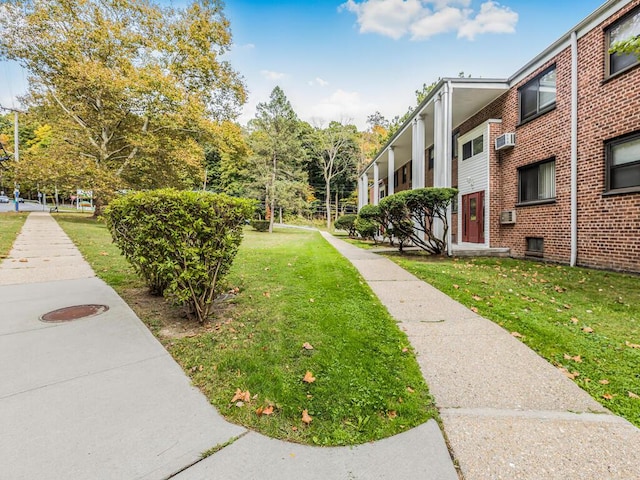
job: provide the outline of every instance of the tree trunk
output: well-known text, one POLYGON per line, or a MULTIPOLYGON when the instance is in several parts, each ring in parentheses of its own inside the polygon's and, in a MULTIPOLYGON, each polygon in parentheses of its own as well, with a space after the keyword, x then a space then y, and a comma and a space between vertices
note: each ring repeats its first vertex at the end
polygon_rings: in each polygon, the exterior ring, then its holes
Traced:
POLYGON ((327 229, 330 230, 331 228, 331 207, 330 186, 330 182, 328 179, 325 184, 325 191, 326 197, 325 201, 326 211, 327 229))
POLYGON ((277 163, 277 157, 274 152, 272 159, 273 163, 271 183, 270 190, 271 188, 270 203, 270 215, 269 222, 270 220, 269 227, 269 233, 273 233, 273 228, 275 216, 275 191, 276 185, 277 163))

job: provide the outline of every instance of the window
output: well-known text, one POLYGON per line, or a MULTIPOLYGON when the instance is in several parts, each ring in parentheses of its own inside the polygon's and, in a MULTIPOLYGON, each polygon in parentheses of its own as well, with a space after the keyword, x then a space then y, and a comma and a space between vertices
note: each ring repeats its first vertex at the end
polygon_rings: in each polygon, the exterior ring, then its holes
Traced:
POLYGON ((407 181, 407 167, 406 165, 402 167, 402 182, 404 185, 407 181))
POLYGON ((607 52, 606 50, 607 77, 625 70, 638 63, 638 57, 633 54, 627 54, 609 53, 609 49, 617 42, 627 40, 636 37, 640 35, 640 8, 636 8, 605 31, 607 52))
POLYGON ((556 103, 556 69, 554 65, 519 89, 520 122, 524 122, 550 110, 554 108, 556 103))
POLYGON ((607 185, 607 190, 614 190, 625 189, 640 190, 640 132, 635 133, 606 143, 607 185))
POLYGON ((542 257, 544 252, 544 242, 543 238, 537 237, 526 237, 526 248, 525 255, 530 256, 542 257))
POLYGON ((453 134, 452 139, 452 157, 457 159, 458 155, 458 140, 460 135, 459 132, 457 132, 453 134))
POLYGON ((537 202, 555 199, 555 159, 550 159, 536 164, 520 168, 519 171, 519 203, 537 202))
POLYGON ((395 171, 394 174, 394 187, 397 187, 398 185, 398 171, 395 171))
POLYGON ((483 152, 483 134, 463 144, 463 155, 462 159, 465 160, 473 156, 483 152))
POLYGON ((434 148, 432 145, 427 151, 428 165, 428 169, 431 170, 434 168, 434 148))

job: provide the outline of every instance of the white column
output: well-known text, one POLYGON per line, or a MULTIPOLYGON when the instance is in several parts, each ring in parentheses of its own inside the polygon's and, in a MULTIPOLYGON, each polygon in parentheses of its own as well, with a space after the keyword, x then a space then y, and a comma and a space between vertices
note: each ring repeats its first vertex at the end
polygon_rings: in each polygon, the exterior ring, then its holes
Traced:
MULTIPOLYGON (((434 187, 442 187, 446 186, 445 180, 446 172, 446 161, 445 157, 446 149, 444 145, 443 136, 445 120, 445 115, 440 92, 434 97, 434 187)), ((435 234, 439 237, 443 236, 444 228, 442 222, 438 221, 434 221, 433 228, 435 234)))
POLYGON ((387 192, 387 196, 395 193, 394 189, 395 187, 394 180, 395 182, 395 159, 394 146, 390 146, 388 149, 388 171, 387 192))
POLYGON ((418 162, 416 170, 417 176, 417 180, 414 176, 414 188, 425 188, 425 177, 426 173, 425 162, 425 128, 424 115, 419 115, 416 121, 416 146, 417 154, 414 161, 418 162))
POLYGON ((412 139, 411 148, 411 158, 412 162, 411 175, 411 189, 415 189, 416 181, 418 176, 417 171, 417 124, 414 118, 412 122, 411 139, 412 139))
MULTIPOLYGON (((445 137, 447 142, 446 153, 447 162, 446 175, 447 181, 446 185, 451 186, 453 182, 452 175, 452 160, 453 152, 452 147, 453 129, 452 125, 453 95, 453 90, 450 83, 448 82, 444 85, 445 99, 445 116, 446 120, 445 137)), ((453 253, 452 246, 452 209, 450 204, 447 210, 447 220, 449 227, 447 235, 447 253, 450 257, 453 253)))
POLYGON ((434 187, 441 187, 445 186, 444 178, 446 174, 446 163, 444 157, 443 139, 442 137, 444 118, 442 104, 440 96, 439 94, 434 99, 434 187))
POLYGON ((379 201, 380 194, 379 193, 379 166, 377 162, 374 162, 373 167, 373 205, 378 205, 379 201))
POLYGON ((369 204, 370 195, 368 183, 368 176, 366 172, 362 174, 363 186, 363 206, 369 204))
POLYGON ((362 178, 363 177, 359 176, 358 175, 357 184, 358 210, 359 211, 362 206, 363 199, 362 178))

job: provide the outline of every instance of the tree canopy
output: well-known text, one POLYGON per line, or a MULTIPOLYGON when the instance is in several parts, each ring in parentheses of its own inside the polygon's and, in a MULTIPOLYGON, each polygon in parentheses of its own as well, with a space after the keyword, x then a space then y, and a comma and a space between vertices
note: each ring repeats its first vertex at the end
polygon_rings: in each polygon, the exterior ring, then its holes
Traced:
POLYGON ((268 102, 258 103, 256 115, 249 123, 249 132, 248 142, 252 152, 249 158, 249 169, 253 185, 259 198, 264 198, 265 204, 270 222, 269 232, 272 232, 276 207, 289 207, 295 210, 297 204, 301 205, 305 203, 308 192, 307 174, 305 168, 306 152, 302 145, 301 130, 301 123, 282 89, 277 86, 272 91, 268 102))
POLYGON ((243 79, 221 57, 231 46, 229 23, 218 0, 194 0, 184 9, 163 7, 146 0, 15 0, 0 5, 0 58, 18 61, 29 73, 29 92, 25 100, 27 106, 36 107, 51 129, 52 142, 65 147, 54 151, 57 159, 62 155, 69 160, 88 159, 103 177, 108 177, 119 187, 189 186, 201 180, 204 142, 211 137, 216 122, 234 118, 245 99, 243 79))

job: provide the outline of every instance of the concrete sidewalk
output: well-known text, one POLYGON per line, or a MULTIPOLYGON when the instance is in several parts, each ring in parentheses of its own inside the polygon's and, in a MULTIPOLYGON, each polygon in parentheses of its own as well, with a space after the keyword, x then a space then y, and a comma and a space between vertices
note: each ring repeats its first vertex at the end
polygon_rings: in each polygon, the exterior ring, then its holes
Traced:
POLYGON ((0 266, 0 479, 154 479, 176 478, 181 480, 220 479, 326 480, 419 478, 429 480, 454 480, 458 479, 438 425, 433 421, 400 435, 371 444, 350 448, 315 448, 273 440, 225 421, 190 382, 186 375, 130 309, 111 288, 97 277, 49 213, 31 213, 9 256, 0 266), (38 318, 49 311, 82 304, 103 304, 110 308, 104 314, 62 323, 44 323, 38 318), (213 447, 230 444, 202 461, 201 453, 213 447))
POLYGON ((622 418, 614 416, 555 368, 499 326, 479 316, 389 260, 323 233, 324 237, 355 266, 408 336, 418 355, 418 361, 441 414, 446 435, 465 480, 506 479, 557 480, 564 479, 640 479, 640 430, 622 418))

